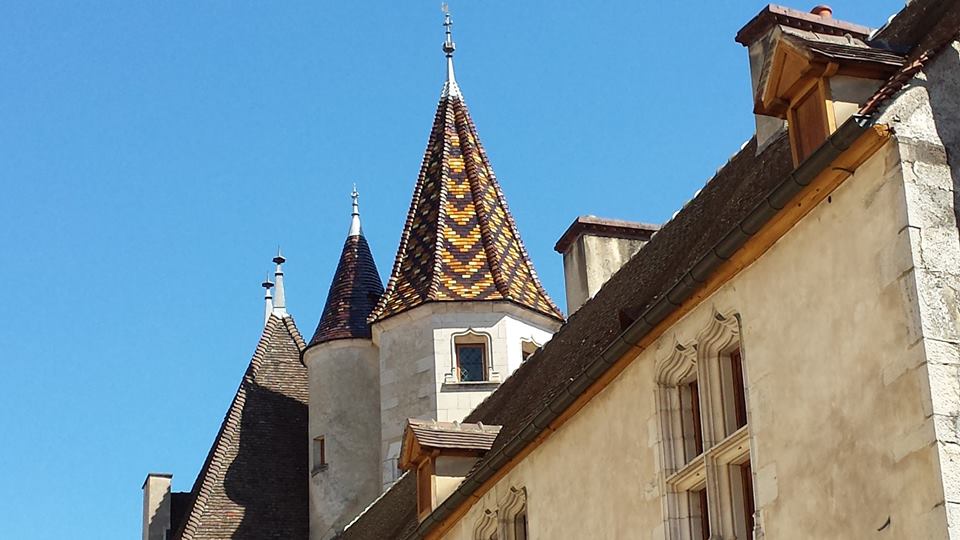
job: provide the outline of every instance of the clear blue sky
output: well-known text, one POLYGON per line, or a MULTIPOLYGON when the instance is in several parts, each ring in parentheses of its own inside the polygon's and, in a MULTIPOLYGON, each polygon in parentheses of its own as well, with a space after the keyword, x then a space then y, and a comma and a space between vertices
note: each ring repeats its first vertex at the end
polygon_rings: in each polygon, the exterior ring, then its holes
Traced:
MULTIPOLYGON (((306 336, 315 328, 349 220, 349 194, 353 181, 360 187, 364 227, 385 281, 390 269, 444 76, 440 0, 348 2, 3 2, 0 8, 0 240, 5 292, 0 313, 0 466, 0 537, 22 539, 131 539, 140 534, 140 485, 148 471, 175 472, 175 490, 189 490, 254 349, 262 322, 262 279, 278 243, 285 248, 288 305, 306 336)), ((765 4, 759 1, 639 2, 453 1, 458 80, 536 267, 553 298, 563 305, 561 260, 551 246, 579 213, 660 223, 670 217, 753 133, 746 51, 733 41, 734 33, 765 4)), ((903 5, 901 0, 835 0, 835 16, 876 27, 903 5)))

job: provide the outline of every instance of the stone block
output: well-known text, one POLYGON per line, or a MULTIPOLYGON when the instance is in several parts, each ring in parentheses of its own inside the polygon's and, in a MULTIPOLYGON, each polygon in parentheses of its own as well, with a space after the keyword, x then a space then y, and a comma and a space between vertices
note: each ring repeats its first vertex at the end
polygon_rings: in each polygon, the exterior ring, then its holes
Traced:
POLYGON ((948 416, 960 416, 960 367, 948 364, 927 364, 927 368, 934 414, 948 416))

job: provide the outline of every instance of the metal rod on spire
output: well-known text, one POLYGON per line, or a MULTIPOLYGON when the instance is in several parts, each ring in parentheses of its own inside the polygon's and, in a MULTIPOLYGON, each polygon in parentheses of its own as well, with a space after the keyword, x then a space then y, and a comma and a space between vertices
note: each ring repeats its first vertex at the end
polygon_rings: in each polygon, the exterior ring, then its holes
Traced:
POLYGON ((352 206, 351 223, 348 236, 362 236, 362 228, 360 218, 358 198, 359 198, 359 194, 356 188, 356 184, 354 184, 352 194, 351 192, 352 202, 352 206))
POLYGON ((447 60, 447 77, 442 92, 441 97, 461 97, 460 91, 455 78, 453 59, 453 54, 456 48, 456 45, 452 37, 452 20, 448 5, 444 2, 441 7, 444 14, 445 39, 442 48, 447 60))
POLYGON ((282 255, 280 248, 278 247, 277 255, 273 258, 273 262, 276 264, 275 275, 275 292, 273 306, 273 312, 281 316, 286 315, 285 304, 285 296, 282 264, 287 261, 282 255))
POLYGON ((261 285, 265 290, 265 301, 264 324, 266 325, 273 311, 273 298, 271 290, 275 284, 269 279, 269 273, 261 285))

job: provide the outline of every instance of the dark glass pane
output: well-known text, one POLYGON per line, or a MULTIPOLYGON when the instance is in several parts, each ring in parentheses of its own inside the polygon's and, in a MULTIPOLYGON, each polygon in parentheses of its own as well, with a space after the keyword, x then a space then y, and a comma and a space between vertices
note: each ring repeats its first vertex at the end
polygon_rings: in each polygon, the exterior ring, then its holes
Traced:
POLYGON ((460 371, 460 380, 468 382, 485 381, 484 364, 484 349, 483 345, 460 346, 457 348, 458 360, 460 371))

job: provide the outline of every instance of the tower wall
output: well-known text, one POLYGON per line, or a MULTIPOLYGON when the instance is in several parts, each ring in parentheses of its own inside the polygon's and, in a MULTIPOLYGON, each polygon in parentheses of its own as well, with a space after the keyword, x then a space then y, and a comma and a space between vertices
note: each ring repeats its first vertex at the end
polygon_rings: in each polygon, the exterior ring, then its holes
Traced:
POLYGON ((381 471, 384 488, 398 477, 396 459, 399 454, 403 426, 408 418, 434 419, 442 421, 461 421, 522 363, 524 342, 544 345, 559 326, 558 321, 507 302, 437 302, 423 305, 373 325, 374 341, 379 346, 380 370, 381 471), (486 382, 459 382, 456 372, 455 344, 461 341, 483 342, 487 346, 488 372, 486 382))
POLYGON ((318 344, 307 350, 303 358, 309 370, 310 398, 309 442, 310 448, 310 540, 325 540, 332 537, 380 494, 380 441, 381 437, 379 357, 376 346, 368 339, 341 339, 318 344), (323 437, 326 466, 320 466, 315 446, 317 437, 323 437))

